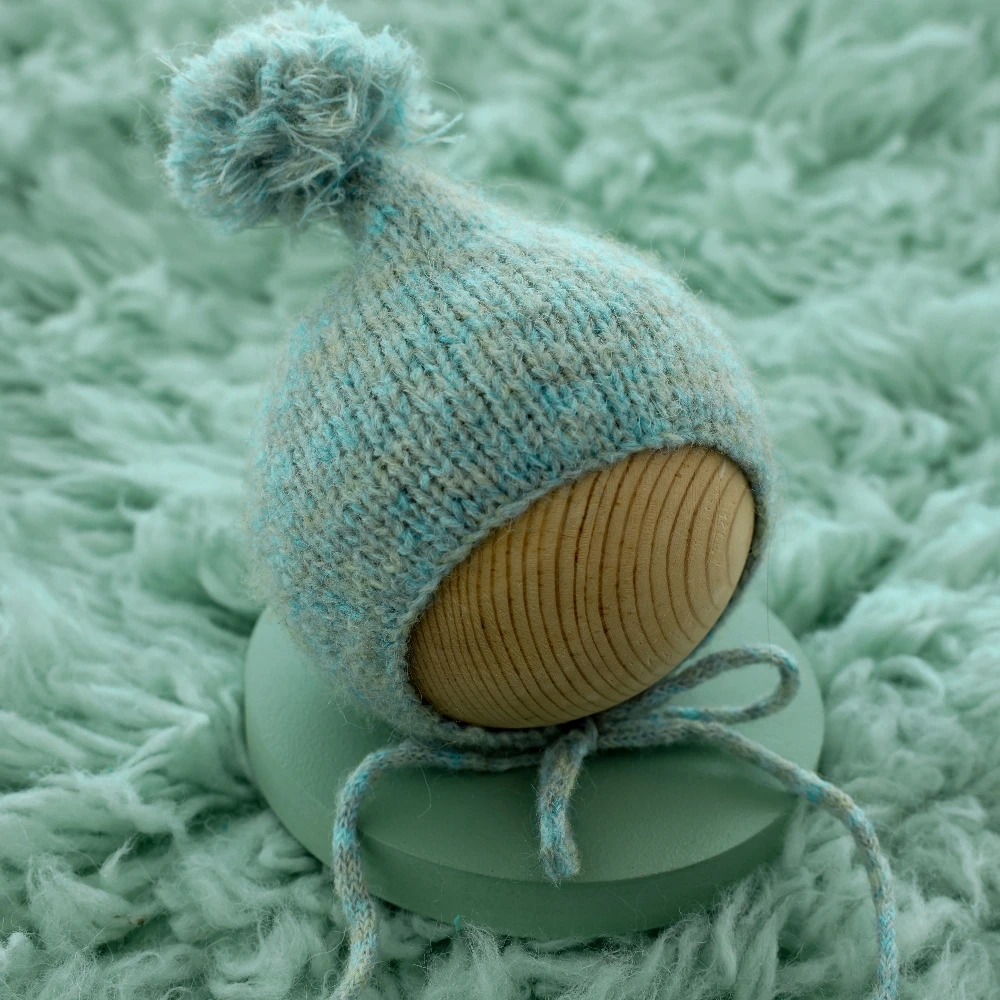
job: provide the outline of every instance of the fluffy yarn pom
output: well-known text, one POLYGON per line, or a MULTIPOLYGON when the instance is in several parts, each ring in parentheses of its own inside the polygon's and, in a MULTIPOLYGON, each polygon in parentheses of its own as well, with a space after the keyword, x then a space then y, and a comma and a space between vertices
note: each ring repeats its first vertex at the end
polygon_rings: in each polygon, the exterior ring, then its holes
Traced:
POLYGON ((414 137, 443 118, 417 88, 420 78, 417 53, 407 42, 393 37, 385 27, 379 35, 366 36, 354 22, 324 4, 310 5, 299 2, 218 37, 207 54, 189 58, 179 70, 167 59, 162 59, 176 72, 171 81, 166 122, 171 138, 163 163, 172 195, 193 214, 215 220, 225 232, 237 232, 273 219, 301 226, 308 220, 331 215, 353 173, 378 149, 436 138, 436 134, 414 137))

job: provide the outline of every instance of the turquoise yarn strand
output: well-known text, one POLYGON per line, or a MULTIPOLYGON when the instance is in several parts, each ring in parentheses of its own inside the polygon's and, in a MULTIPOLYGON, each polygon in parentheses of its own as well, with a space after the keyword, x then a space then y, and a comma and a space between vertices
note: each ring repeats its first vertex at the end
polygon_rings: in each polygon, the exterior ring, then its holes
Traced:
POLYGON ((542 864, 547 876, 556 883, 577 874, 581 863, 568 820, 569 801, 587 754, 603 749, 632 749, 688 743, 712 745, 752 763, 778 779, 788 791, 830 812, 844 824, 864 857, 876 915, 878 962, 873 1000, 897 1000, 900 962, 895 936, 896 911, 891 872, 871 822, 846 792, 730 728, 729 724, 752 720, 779 711, 795 697, 800 683, 797 665, 787 652, 773 645, 749 645, 710 654, 660 682, 632 701, 579 721, 544 749, 506 756, 424 746, 411 739, 368 755, 346 781, 339 794, 333 836, 333 869, 335 886, 349 926, 350 950, 347 967, 331 1000, 353 1000, 368 982, 377 961, 378 916, 364 877, 357 827, 358 812, 365 792, 378 775, 394 767, 427 766, 488 771, 501 771, 538 763, 540 776, 537 804, 542 864), (777 667, 780 682, 773 693, 745 707, 711 708, 663 705, 671 698, 728 670, 763 661, 777 667))
POLYGON ((395 746, 381 749, 368 754, 347 780, 339 793, 333 833, 333 869, 335 889, 342 903, 349 929, 350 950, 346 968, 331 1000, 355 1000, 359 991, 366 985, 377 962, 378 920, 374 902, 367 889, 357 831, 357 819, 363 796, 377 776, 395 767, 434 766, 457 770, 503 771, 536 763, 540 757, 538 751, 503 757, 490 757, 480 753, 422 746, 410 737, 395 746))

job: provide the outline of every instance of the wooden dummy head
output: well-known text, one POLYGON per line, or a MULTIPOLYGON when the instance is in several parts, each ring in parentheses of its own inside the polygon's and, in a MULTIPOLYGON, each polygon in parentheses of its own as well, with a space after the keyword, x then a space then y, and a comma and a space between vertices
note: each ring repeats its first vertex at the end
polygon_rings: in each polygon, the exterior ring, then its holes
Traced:
POLYGON ((726 455, 693 445, 672 451, 644 451, 546 494, 515 520, 499 528, 446 577, 410 635, 409 674, 416 689, 446 717, 495 728, 519 728, 554 724, 581 718, 620 703, 646 689, 683 661, 715 624, 733 594, 749 554, 755 519, 753 497, 743 472, 726 455))

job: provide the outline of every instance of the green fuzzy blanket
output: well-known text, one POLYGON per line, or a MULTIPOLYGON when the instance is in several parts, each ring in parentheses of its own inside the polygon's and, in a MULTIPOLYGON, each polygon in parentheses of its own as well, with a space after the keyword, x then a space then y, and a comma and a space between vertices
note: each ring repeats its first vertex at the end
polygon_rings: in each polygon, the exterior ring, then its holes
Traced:
MULTIPOLYGON (((465 141, 427 154, 529 213, 627 239, 677 267, 740 346, 763 392, 788 488, 763 579, 770 607, 799 637, 823 684, 828 730, 820 771, 854 797, 875 823, 896 879, 903 1000, 998 1000, 1000 973, 1000 10, 992 0, 504 0, 348 0, 342 9, 369 31, 391 23, 423 53, 437 106, 464 116, 465 141)), ((246 0, 0 0, 0 1000, 320 1000, 335 984, 346 953, 343 914, 328 872, 285 832, 254 788, 242 734, 242 658, 259 609, 248 596, 238 534, 244 447, 266 375, 295 319, 349 260, 347 243, 268 230, 218 237, 167 199, 159 165, 166 70, 156 55, 203 51, 218 29, 261 12, 246 0)), ((781 858, 729 890, 720 906, 659 931, 601 940, 530 941, 441 924, 386 906, 373 1000, 856 1000, 873 978, 875 937, 867 878, 848 834, 830 815, 801 807, 781 858)))

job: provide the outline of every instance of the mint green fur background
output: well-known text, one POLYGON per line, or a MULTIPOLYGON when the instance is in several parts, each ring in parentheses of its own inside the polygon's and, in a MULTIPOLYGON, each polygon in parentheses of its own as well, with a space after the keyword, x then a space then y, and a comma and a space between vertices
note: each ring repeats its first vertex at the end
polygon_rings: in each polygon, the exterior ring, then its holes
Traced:
MULTIPOLYGON (((743 351, 764 397, 788 491, 757 590, 800 639, 822 681, 829 727, 820 771, 854 797, 875 823, 895 874, 905 1000, 996 1000, 1000 992, 1000 17, 990 0, 791 2, 787 0, 509 0, 347 0, 342 9, 370 32, 390 22, 421 50, 437 104, 464 117, 465 142, 426 155, 536 216, 613 234, 676 266, 743 351)), ((349 259, 346 241, 265 231, 218 237, 169 201, 157 167, 166 72, 153 53, 203 51, 217 29, 258 14, 261 4, 212 0, 0 0, 0 673, 0 1000, 317 1000, 335 985, 347 948, 330 875, 280 827, 251 782, 241 732, 242 657, 258 608, 247 598, 238 537, 245 439, 267 375, 296 319, 349 259)), ((372 1000, 768 1000, 792 997, 855 1000, 872 980, 875 939, 867 880, 848 834, 833 817, 801 806, 781 860, 732 889, 720 907, 655 933, 592 941, 531 942, 442 925, 387 907, 372 1000)))

